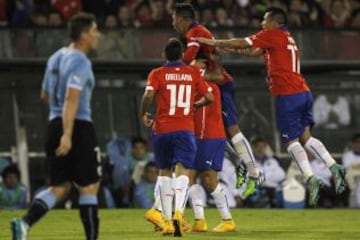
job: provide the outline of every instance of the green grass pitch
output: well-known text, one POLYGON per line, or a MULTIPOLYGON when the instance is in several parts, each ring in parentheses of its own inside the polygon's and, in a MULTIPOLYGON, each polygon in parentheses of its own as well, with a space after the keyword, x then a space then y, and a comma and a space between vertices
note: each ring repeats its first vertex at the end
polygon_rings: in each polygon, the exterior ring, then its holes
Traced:
MULTIPOLYGON (((237 225, 237 231, 233 233, 185 233, 182 239, 210 240, 214 239, 221 240, 310 240, 316 239, 331 240, 341 240, 360 239, 360 209, 334 210, 330 209, 316 210, 287 210, 243 209, 232 209, 234 219, 237 225)), ((152 240, 174 238, 170 236, 163 237, 159 232, 155 232, 153 226, 144 220, 145 209, 118 209, 116 210, 100 210, 100 216, 101 220, 100 227, 100 240, 117 240, 121 239, 130 240, 134 240, 147 239, 152 240)), ((27 239, 32 240, 79 240, 84 239, 82 227, 77 210, 53 210, 32 229, 27 239)), ((25 211, 4 211, 0 210, 0 240, 6 240, 11 239, 9 221, 14 217, 20 217, 25 211)), ((209 227, 214 227, 219 221, 219 217, 216 209, 206 209, 206 217, 209 227)), ((187 209, 185 214, 187 222, 191 222, 192 216, 191 210, 187 209)))

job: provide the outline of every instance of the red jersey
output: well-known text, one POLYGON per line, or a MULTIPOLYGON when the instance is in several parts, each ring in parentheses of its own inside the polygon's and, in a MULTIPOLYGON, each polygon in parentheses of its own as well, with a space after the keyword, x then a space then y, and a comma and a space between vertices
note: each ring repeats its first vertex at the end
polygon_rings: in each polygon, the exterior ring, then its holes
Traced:
POLYGON ((194 132, 194 112, 193 108, 195 96, 195 93, 199 93, 202 95, 212 91, 211 87, 205 82, 201 76, 198 68, 190 66, 177 62, 172 62, 151 71, 148 77, 146 89, 156 91, 157 108, 155 121, 153 127, 155 133, 159 134, 180 131, 190 131, 194 132))
MULTIPOLYGON (((212 90, 214 96, 214 100, 211 104, 204 107, 200 108, 196 111, 194 115, 195 127, 195 137, 198 139, 218 139, 222 138, 222 139, 226 137, 225 132, 222 115, 221 99, 220 90, 218 86, 214 83, 208 82, 212 90)), ((202 97, 198 94, 195 99, 198 100, 202 97)))
MULTIPOLYGON (((215 46, 203 45, 193 39, 196 37, 202 37, 212 39, 214 38, 210 31, 202 25, 198 24, 197 22, 193 22, 186 34, 187 45, 185 51, 183 60, 186 64, 190 64, 193 60, 198 59, 206 59, 206 68, 211 71, 215 68, 213 61, 209 60, 210 54, 215 51, 215 46)), ((226 71, 223 67, 222 72, 223 70, 224 80, 219 84, 224 84, 233 80, 232 76, 226 72, 226 71)))
POLYGON ((276 96, 279 95, 287 95, 310 91, 310 90, 305 80, 300 73, 300 69, 299 52, 296 43, 287 30, 278 28, 274 29, 263 30, 254 35, 244 38, 251 46, 263 49, 265 62, 267 67, 269 88, 272 95, 276 96))

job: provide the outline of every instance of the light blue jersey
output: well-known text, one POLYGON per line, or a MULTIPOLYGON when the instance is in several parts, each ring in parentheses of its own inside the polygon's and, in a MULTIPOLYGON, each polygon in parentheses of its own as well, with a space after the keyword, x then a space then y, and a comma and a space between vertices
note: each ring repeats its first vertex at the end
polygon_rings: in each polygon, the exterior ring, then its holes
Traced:
POLYGON ((75 118, 81 120, 92 121, 91 114, 90 103, 93 89, 95 85, 95 80, 90 60, 86 56, 85 54, 78 50, 64 47, 55 52, 48 60, 44 78, 42 85, 42 89, 48 94, 49 98, 50 111, 49 120, 60 117, 62 117, 62 112, 67 88, 74 88, 81 91, 79 102, 78 110, 75 118))

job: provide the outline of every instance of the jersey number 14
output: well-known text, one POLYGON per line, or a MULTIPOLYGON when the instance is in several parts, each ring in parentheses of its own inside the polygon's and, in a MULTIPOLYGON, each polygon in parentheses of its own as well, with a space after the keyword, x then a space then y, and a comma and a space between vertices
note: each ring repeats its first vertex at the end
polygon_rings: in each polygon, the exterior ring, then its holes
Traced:
POLYGON ((165 87, 170 91, 170 104, 169 115, 175 115, 176 108, 184 108, 184 115, 188 115, 190 112, 191 91, 191 85, 188 85, 182 84, 177 87, 178 86, 174 84, 170 84, 165 87))

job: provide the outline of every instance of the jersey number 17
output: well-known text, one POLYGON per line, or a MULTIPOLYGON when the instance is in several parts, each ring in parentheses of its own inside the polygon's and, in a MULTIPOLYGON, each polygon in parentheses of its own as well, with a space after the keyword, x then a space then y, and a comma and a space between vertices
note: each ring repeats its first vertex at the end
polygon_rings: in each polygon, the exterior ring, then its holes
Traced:
POLYGON ((170 104, 169 115, 175 115, 176 108, 184 108, 184 115, 188 115, 190 112, 191 91, 191 85, 187 85, 183 84, 177 86, 177 85, 173 84, 169 84, 165 87, 170 91, 170 104))

